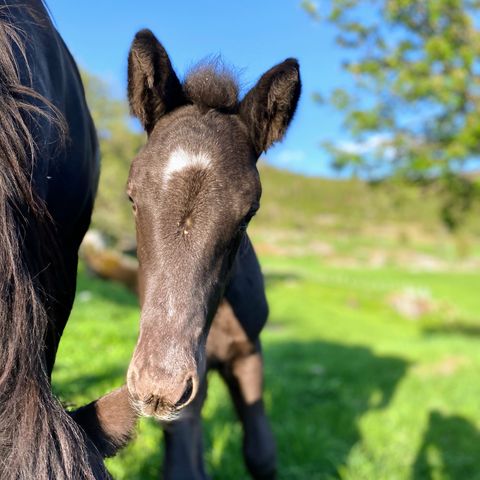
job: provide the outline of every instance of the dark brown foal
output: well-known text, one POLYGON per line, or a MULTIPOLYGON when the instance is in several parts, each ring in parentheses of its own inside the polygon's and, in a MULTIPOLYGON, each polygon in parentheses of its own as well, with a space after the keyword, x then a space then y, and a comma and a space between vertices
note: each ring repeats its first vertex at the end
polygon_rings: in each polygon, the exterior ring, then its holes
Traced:
POLYGON ((298 61, 290 58, 268 70, 241 100, 238 84, 229 72, 217 64, 201 65, 192 71, 180 82, 166 51, 150 31, 144 30, 136 34, 129 54, 128 73, 128 95, 132 113, 139 119, 148 135, 147 143, 132 162, 127 188, 133 207, 137 232, 141 313, 139 338, 128 369, 127 386, 140 412, 166 423, 166 478, 175 480, 205 478, 201 449, 200 411, 206 389, 205 375, 208 363, 217 366, 227 382, 245 431, 244 451, 249 469, 256 478, 273 478, 275 470, 274 443, 264 413, 262 398, 262 365, 258 335, 266 319, 267 311, 261 274, 256 258, 245 231, 260 205, 261 185, 256 163, 261 154, 284 136, 295 112, 301 89, 298 61))

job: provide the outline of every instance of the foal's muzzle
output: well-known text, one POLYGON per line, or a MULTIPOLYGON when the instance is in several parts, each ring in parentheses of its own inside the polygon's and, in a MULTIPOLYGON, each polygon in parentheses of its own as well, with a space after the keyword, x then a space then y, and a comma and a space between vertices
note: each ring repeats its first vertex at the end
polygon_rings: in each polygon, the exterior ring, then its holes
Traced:
POLYGON ((130 375, 127 382, 130 394, 136 407, 141 415, 154 417, 160 420, 168 421, 173 420, 178 417, 182 409, 188 405, 194 398, 198 389, 198 380, 196 376, 190 376, 185 381, 180 384, 180 388, 172 389, 168 392, 162 391, 161 386, 154 388, 149 382, 145 383, 144 379, 140 379, 134 374, 130 375))
POLYGON ((127 385, 132 399, 140 414, 146 416, 152 416, 160 420, 168 421, 178 417, 182 409, 192 402, 198 390, 201 377, 204 373, 204 366, 197 363, 194 358, 181 353, 176 356, 167 355, 163 356, 161 347, 153 353, 142 351, 140 342, 130 364, 127 376, 127 385), (185 359, 191 358, 190 362, 185 359))

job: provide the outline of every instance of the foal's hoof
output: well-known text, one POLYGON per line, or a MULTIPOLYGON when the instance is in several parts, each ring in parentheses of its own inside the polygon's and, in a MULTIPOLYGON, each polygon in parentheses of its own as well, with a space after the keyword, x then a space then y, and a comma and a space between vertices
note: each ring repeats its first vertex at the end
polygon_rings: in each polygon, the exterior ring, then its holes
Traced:
POLYGON ((276 480, 277 478, 276 470, 272 471, 274 472, 262 473, 258 473, 260 472, 255 473, 251 471, 250 472, 254 480, 276 480))
POLYGON ((266 420, 262 424, 262 428, 259 429, 254 436, 244 439, 244 443, 243 447, 245 463, 249 472, 254 480, 274 480, 277 478, 276 471, 276 448, 272 433, 266 420))
POLYGON ((275 464, 273 465, 269 465, 264 463, 260 465, 256 462, 254 463, 247 460, 246 465, 251 475, 254 480, 276 480, 277 476, 276 468, 275 464))
POLYGON ((186 458, 184 463, 179 462, 174 464, 168 463, 164 463, 163 480, 211 480, 204 470, 203 465, 194 465, 186 458))
POLYGON ((190 470, 180 469, 175 469, 177 470, 172 470, 168 472, 164 472, 163 480, 211 480, 209 476, 208 476, 203 472, 194 472, 190 470))

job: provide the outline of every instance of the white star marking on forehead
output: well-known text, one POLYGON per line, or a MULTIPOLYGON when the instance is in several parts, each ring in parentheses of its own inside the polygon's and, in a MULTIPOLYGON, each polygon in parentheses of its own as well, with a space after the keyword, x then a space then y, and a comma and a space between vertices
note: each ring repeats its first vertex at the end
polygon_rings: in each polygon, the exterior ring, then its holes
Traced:
POLYGON ((191 167, 208 168, 210 164, 210 157, 206 154, 201 152, 197 154, 190 153, 180 148, 178 148, 171 153, 166 167, 164 172, 165 178, 168 181, 174 173, 191 167))

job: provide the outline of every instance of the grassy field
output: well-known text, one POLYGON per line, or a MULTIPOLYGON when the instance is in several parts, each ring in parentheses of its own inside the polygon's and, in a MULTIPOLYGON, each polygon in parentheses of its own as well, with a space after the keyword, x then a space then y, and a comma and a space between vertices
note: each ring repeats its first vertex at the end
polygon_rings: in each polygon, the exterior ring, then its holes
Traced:
MULTIPOLYGON (((288 257, 264 252, 262 258, 271 310, 269 326, 263 334, 266 368, 266 400, 278 445, 281 479, 326 479, 337 478, 353 480, 439 479, 472 480, 480 476, 480 274, 471 272, 414 272, 409 269, 386 266, 378 268, 332 266, 318 256, 293 255, 288 257), (391 297, 405 291, 418 292, 429 301, 430 308, 416 319, 406 318, 391 306, 391 297)), ((54 388, 63 400, 76 404, 82 404, 121 384, 136 339, 139 314, 135 298, 120 286, 89 278, 81 268, 75 308, 64 335, 54 375, 54 388)), ((240 455, 240 428, 234 417, 225 389, 218 378, 212 374, 208 399, 204 411, 207 467, 214 479, 247 479, 240 455)), ((109 460, 109 467, 117 479, 157 479, 161 468, 161 430, 153 421, 141 420, 135 441, 115 459, 109 460)))
MULTIPOLYGON (((263 186, 262 207, 249 228, 266 275, 271 314, 268 328, 262 333, 266 365, 266 401, 278 445, 280 480, 344 479, 353 480, 480 480, 480 206, 453 235, 440 222, 441 203, 433 188, 398 184, 394 180, 371 186, 357 179, 308 178, 272 168, 260 160, 260 172, 263 186)), ((54 388, 63 400, 79 405, 89 401, 122 384, 137 335, 139 315, 136 298, 120 286, 89 278, 81 268, 75 307, 62 341, 54 375, 54 388)), ((103 166, 93 225, 107 235, 110 244, 118 249, 131 247, 134 236, 131 207, 124 193, 130 162, 144 140, 123 121, 127 108, 122 102, 110 102, 104 86, 87 76, 84 83, 99 131, 112 133, 101 137, 103 166)), ((207 468, 214 479, 235 480, 247 478, 240 455, 241 433, 222 382, 213 374, 204 411, 207 468)), ((155 421, 141 420, 136 440, 116 458, 108 461, 109 467, 117 479, 144 480, 160 478, 163 433, 155 421)))

